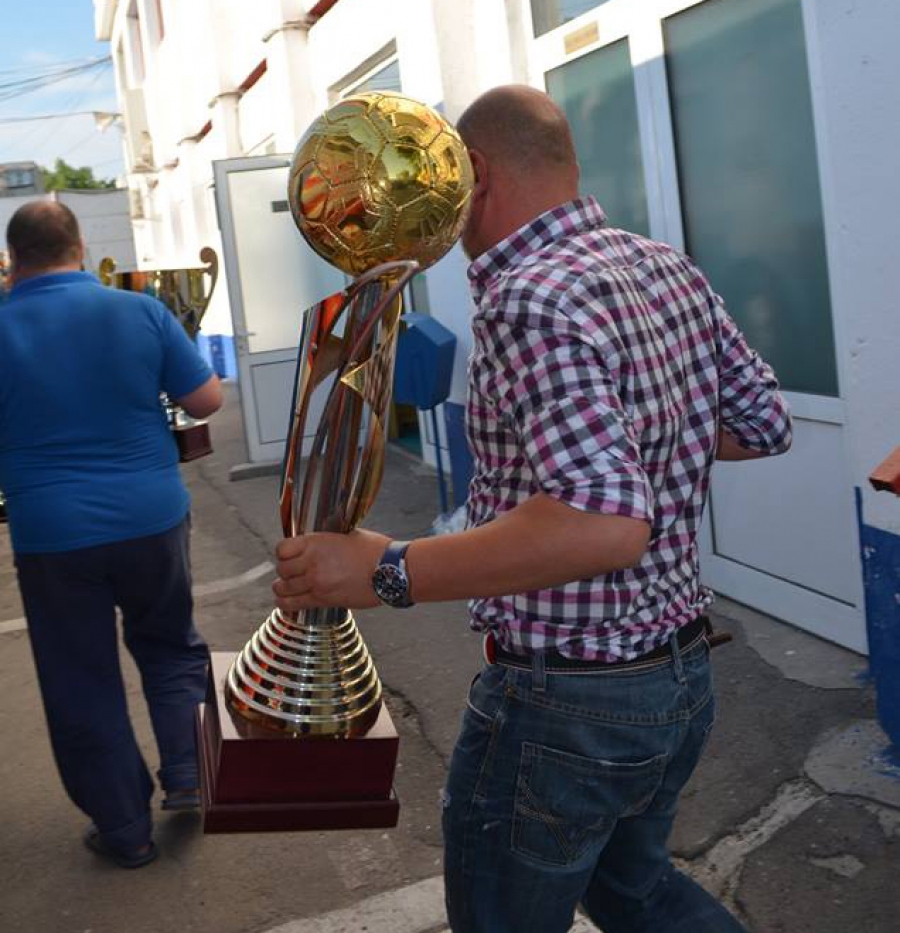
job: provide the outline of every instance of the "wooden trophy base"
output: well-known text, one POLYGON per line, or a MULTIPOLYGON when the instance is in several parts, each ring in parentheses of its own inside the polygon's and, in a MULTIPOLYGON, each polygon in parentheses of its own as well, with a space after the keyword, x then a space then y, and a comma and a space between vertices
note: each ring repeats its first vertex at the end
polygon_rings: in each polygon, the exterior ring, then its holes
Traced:
POLYGON ((204 421, 200 421, 184 425, 177 425, 172 428, 179 453, 179 461, 183 463, 189 462, 212 453, 213 451, 208 423, 204 421))
POLYGON ((196 726, 200 768, 204 833, 258 832, 392 827, 397 824, 400 804, 391 786, 400 740, 385 706, 367 735, 353 738, 303 737, 270 731, 232 714, 225 701, 224 683, 235 653, 214 652, 211 656, 209 697, 197 710, 196 726))

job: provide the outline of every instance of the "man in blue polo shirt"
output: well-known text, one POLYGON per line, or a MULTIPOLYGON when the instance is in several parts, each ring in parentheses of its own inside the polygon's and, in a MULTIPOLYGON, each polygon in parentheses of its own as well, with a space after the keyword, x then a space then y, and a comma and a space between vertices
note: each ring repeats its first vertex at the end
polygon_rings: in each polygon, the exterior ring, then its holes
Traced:
POLYGON ((192 713, 205 692, 208 649, 193 625, 189 547, 189 496, 179 474, 178 455, 159 397, 164 391, 194 417, 207 417, 222 405, 221 386, 171 313, 149 296, 106 288, 82 268, 84 250, 76 217, 60 202, 30 202, 14 213, 7 230, 13 286, 0 314, 0 488, 5 492, 13 550, 54 755, 68 795, 93 821, 84 839, 88 847, 124 867, 139 867, 155 859, 150 808, 153 782, 137 745, 128 714, 117 649, 116 606, 121 610, 124 640, 139 669, 159 749, 164 808, 195 806, 198 777, 192 713))

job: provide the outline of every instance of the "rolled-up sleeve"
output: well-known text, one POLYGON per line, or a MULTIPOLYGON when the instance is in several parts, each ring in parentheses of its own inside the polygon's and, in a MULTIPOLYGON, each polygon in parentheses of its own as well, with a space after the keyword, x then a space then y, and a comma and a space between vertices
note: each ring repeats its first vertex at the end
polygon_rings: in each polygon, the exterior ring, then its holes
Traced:
POLYGON ((507 412, 536 484, 544 493, 580 510, 653 521, 653 494, 629 420, 599 352, 589 344, 551 335, 532 334, 518 341, 527 364, 508 383, 507 412))
POLYGON ((719 296, 713 296, 715 314, 720 346, 719 373, 720 428, 747 449, 769 454, 783 453, 790 448, 792 439, 792 424, 790 412, 772 368, 750 347, 735 323, 725 310, 719 296))

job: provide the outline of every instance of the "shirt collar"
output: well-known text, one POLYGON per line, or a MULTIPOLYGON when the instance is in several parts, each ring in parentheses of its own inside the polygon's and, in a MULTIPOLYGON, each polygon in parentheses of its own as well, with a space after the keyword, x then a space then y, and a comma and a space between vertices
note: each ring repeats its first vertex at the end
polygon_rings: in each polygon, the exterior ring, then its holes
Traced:
POLYGON ((470 264, 467 273, 477 302, 489 283, 499 272, 563 237, 596 229, 605 225, 606 215, 594 197, 588 196, 563 203, 540 215, 485 252, 470 264))
POLYGON ((17 297, 24 294, 50 287, 84 282, 97 281, 96 277, 89 272, 77 271, 69 271, 69 272, 51 273, 30 277, 15 284, 10 292, 10 297, 17 297))

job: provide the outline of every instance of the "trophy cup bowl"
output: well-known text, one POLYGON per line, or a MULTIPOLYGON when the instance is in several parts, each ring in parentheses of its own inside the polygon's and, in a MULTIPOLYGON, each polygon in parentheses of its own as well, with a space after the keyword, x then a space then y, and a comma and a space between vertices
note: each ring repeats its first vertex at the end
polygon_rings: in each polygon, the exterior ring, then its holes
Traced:
MULTIPOLYGON (((160 300, 176 318, 192 341, 196 340, 203 316, 208 308, 218 277, 218 256, 211 247, 202 247, 199 257, 204 266, 142 270, 117 270, 115 261, 110 257, 102 258, 98 268, 98 277, 103 284, 125 290, 147 294, 160 300)), ((163 397, 162 402, 179 451, 179 462, 188 462, 211 453, 212 448, 208 424, 191 418, 167 397, 163 397)))
POLYGON ((182 325, 191 340, 195 340, 200 329, 202 318, 209 305, 218 277, 218 256, 211 247, 202 247, 199 257, 203 266, 141 270, 118 270, 114 259, 105 256, 99 263, 98 277, 103 284, 125 290, 149 294, 162 302, 182 325))
MULTIPOLYGON (((458 240, 468 213, 474 177, 466 148, 455 131, 436 111, 407 97, 387 92, 349 96, 322 114, 299 141, 289 170, 288 193, 292 214, 304 238, 319 255, 354 278, 349 287, 306 310, 300 341, 290 429, 286 444, 278 505, 285 537, 316 531, 349 532, 362 521, 374 501, 383 471, 396 346, 401 324, 402 290, 416 273, 437 261, 458 240), (317 391, 326 403, 315 430, 306 431, 311 399, 317 391)), ((395 826, 400 808, 391 786, 399 739, 383 703, 380 679, 349 609, 314 610, 292 615, 275 609, 237 656, 212 654, 209 701, 198 712, 204 828, 207 832, 395 826)))

